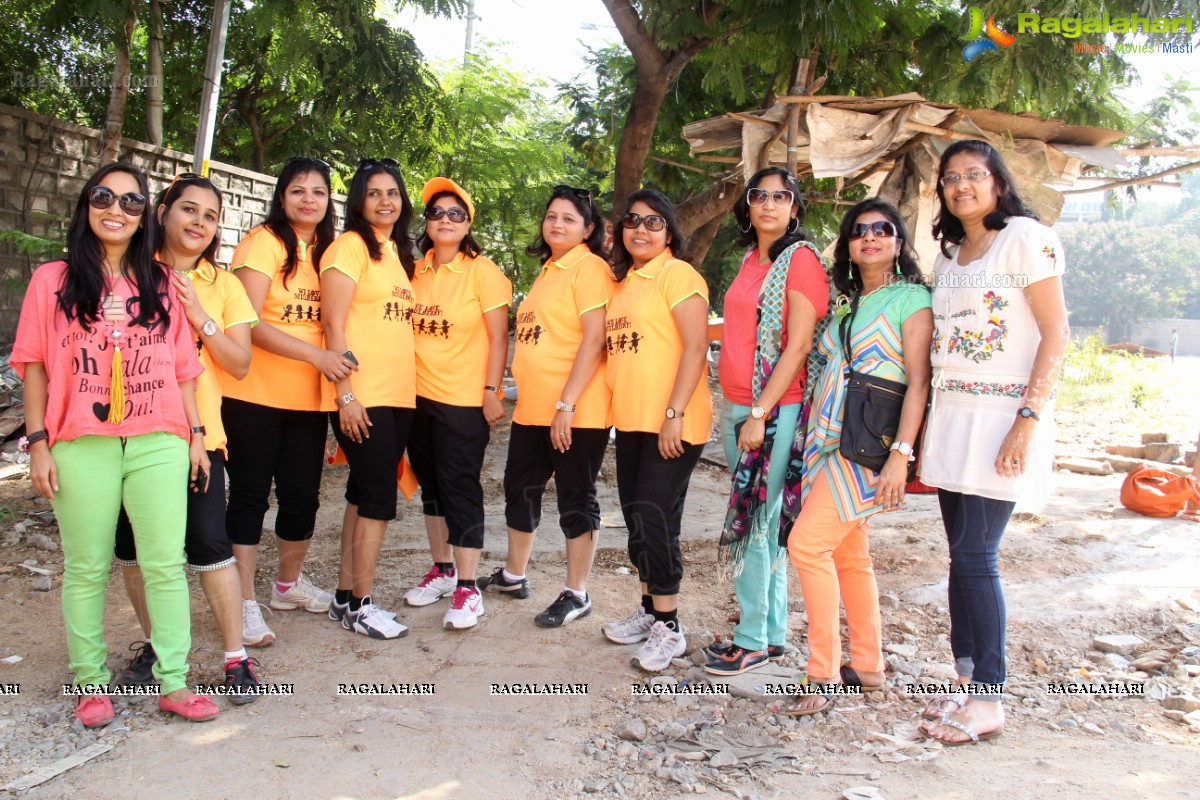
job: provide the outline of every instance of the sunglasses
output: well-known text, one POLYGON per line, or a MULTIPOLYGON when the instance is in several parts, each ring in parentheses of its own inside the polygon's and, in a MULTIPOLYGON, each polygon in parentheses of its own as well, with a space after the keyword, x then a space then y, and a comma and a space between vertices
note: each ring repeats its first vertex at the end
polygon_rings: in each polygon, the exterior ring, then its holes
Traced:
POLYGON ((166 197, 177 182, 188 182, 202 179, 202 176, 196 173, 190 172, 184 172, 175 176, 161 197, 166 197))
POLYGON ((870 223, 856 223, 851 227, 849 235, 849 240, 855 240, 863 238, 869 233, 874 237, 881 238, 894 238, 898 236, 898 231, 895 225, 890 221, 884 220, 881 220, 870 223))
POLYGON ((965 180, 970 183, 979 183, 992 174, 991 171, 983 169, 974 169, 962 175, 952 173, 944 176, 939 181, 943 188, 947 188, 957 185, 960 181, 965 180))
POLYGON ((591 192, 586 189, 572 187, 564 184, 556 185, 552 190, 552 197, 559 197, 567 194, 571 194, 578 198, 586 201, 591 199, 591 192))
POLYGON ((129 192, 118 196, 106 186, 99 185, 92 188, 88 197, 89 205, 98 210, 104 210, 109 208, 115 203, 119 203, 121 210, 129 216, 137 217, 143 215, 146 205, 146 198, 143 194, 136 192, 129 192))
POLYGON ((392 158, 384 158, 380 159, 363 159, 358 162, 357 169, 359 171, 372 168, 379 166, 388 167, 395 169, 399 169, 399 162, 392 158))
POLYGON ((458 207, 443 208, 435 206, 426 209, 424 213, 425 218, 430 221, 436 221, 440 220, 444 217, 449 219, 452 223, 461 223, 467 221, 468 217, 467 212, 458 207))
POLYGON ((318 168, 327 173, 331 170, 330 164, 319 158, 304 156, 294 156, 287 159, 284 163, 285 168, 293 164, 307 164, 318 168))
POLYGON ((749 206, 754 207, 760 207, 766 205, 768 197, 774 206, 790 206, 794 201, 794 194, 789 190, 780 190, 770 191, 760 188, 752 188, 747 191, 746 199, 749 206))
POLYGON ((661 231, 665 228, 667 223, 664 217, 657 215, 648 215, 644 216, 631 212, 627 212, 621 221, 624 228, 632 230, 644 225, 647 231, 652 232, 656 232, 661 231))

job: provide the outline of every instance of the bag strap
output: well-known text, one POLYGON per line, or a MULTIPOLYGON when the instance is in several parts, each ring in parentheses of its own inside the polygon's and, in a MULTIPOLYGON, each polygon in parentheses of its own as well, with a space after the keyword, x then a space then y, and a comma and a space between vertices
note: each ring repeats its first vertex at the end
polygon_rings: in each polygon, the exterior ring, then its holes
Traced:
POLYGON ((852 324, 857 311, 861 295, 861 291, 856 291, 851 301, 850 310, 847 316, 843 316, 839 324, 839 333, 844 354, 847 368, 852 370, 852 356, 850 344, 850 336, 852 333, 852 324))

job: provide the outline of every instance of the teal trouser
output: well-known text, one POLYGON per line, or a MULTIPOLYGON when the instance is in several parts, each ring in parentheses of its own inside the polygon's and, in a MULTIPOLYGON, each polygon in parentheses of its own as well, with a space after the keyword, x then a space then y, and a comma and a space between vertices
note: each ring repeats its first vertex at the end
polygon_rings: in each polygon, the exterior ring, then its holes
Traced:
MULTIPOLYGON (((740 623, 734 627, 734 644, 750 651, 765 650, 769 645, 785 645, 787 634, 787 582, 788 564, 785 549, 778 546, 784 477, 802 405, 797 403, 778 406, 778 423, 771 454, 766 503, 759 509, 757 526, 746 549, 740 571, 735 575, 735 590, 740 609, 740 623)), ((735 469, 740 456, 734 426, 749 416, 749 408, 726 400, 721 415, 722 442, 731 471, 735 469)))
POLYGON ((129 437, 89 435, 53 444, 52 452, 57 466, 59 489, 52 504, 61 529, 64 560, 62 604, 70 662, 75 684, 106 684, 111 681, 103 632, 104 597, 111 566, 118 513, 123 503, 132 525, 152 628, 152 645, 159 659, 152 669, 164 695, 187 686, 187 657, 191 646, 189 592, 184 570, 184 541, 189 460, 187 443, 177 435, 158 432, 129 437))

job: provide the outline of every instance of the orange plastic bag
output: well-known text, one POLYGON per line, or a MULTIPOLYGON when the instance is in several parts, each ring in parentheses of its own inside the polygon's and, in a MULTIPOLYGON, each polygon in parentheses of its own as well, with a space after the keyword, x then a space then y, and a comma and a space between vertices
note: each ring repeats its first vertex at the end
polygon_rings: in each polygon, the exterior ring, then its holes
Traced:
POLYGON ((1127 476, 1121 488, 1120 499, 1123 506, 1137 513, 1154 517, 1172 517, 1184 510, 1189 501, 1200 505, 1200 485, 1193 476, 1181 476, 1162 470, 1143 466, 1136 469, 1127 476))

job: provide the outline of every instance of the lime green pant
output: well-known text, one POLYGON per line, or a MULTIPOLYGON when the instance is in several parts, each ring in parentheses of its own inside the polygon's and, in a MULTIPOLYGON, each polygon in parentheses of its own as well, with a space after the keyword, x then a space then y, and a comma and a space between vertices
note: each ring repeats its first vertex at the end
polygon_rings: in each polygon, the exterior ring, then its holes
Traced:
POLYGON ((187 686, 190 621, 189 591, 184 571, 184 542, 189 461, 187 444, 179 436, 158 432, 128 437, 90 435, 53 444, 52 452, 57 466, 59 489, 52 504, 61 530, 64 561, 62 604, 70 662, 75 684, 108 684, 112 678, 106 664, 108 651, 103 636, 104 598, 111 566, 118 513, 123 503, 132 524, 152 628, 152 645, 159 659, 152 669, 164 695, 187 686))

